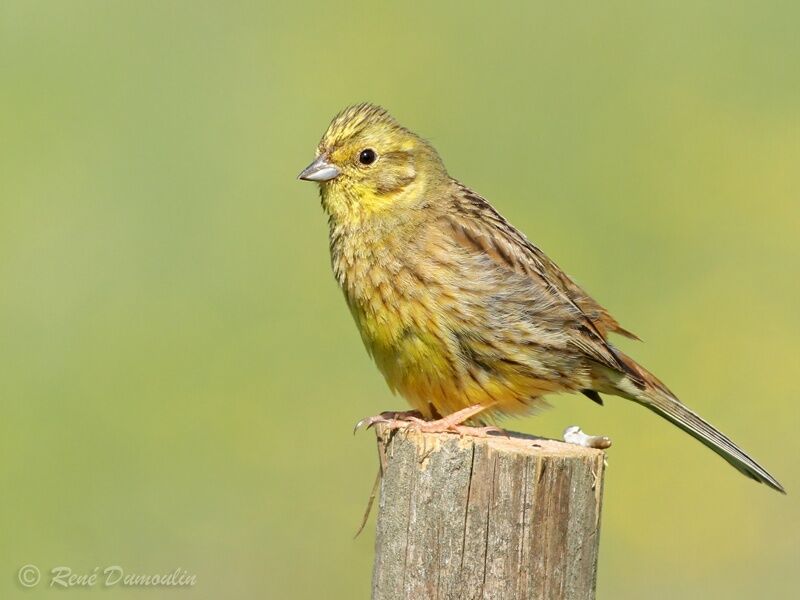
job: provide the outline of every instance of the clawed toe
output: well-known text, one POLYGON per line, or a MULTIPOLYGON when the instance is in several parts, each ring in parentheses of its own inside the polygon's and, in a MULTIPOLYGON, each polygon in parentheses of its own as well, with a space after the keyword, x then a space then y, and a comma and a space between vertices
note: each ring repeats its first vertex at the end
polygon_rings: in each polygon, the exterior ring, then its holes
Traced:
POLYGON ((389 429, 397 429, 405 426, 415 420, 420 421, 421 414, 418 411, 413 410, 411 411, 385 411, 377 415, 366 417, 357 422, 353 431, 354 435, 361 427, 368 429, 379 423, 386 424, 389 429))
POLYGON ((353 434, 355 435, 359 429, 363 428, 368 429, 374 426, 375 424, 383 422, 388 422, 388 420, 381 415, 376 415, 374 416, 366 417, 362 419, 356 423, 353 430, 353 434))

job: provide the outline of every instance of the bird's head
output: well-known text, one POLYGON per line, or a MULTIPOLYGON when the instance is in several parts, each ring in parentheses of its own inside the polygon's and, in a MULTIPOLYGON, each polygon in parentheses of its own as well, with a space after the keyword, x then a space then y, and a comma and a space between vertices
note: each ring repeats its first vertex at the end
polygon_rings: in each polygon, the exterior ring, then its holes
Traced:
POLYGON ((421 201, 422 192, 429 184, 446 179, 447 174, 437 153, 426 141, 399 125, 389 113, 379 106, 366 103, 346 108, 333 119, 317 148, 315 160, 298 175, 299 179, 319 182, 324 209, 334 218, 362 218, 387 211, 396 212, 398 208, 421 201))

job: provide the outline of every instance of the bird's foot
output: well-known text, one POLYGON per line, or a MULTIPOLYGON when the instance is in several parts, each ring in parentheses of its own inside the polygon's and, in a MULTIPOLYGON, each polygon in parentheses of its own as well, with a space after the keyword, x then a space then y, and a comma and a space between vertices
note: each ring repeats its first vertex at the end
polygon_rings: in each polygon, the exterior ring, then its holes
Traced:
POLYGON ((565 442, 586 447, 600 449, 608 449, 611 445, 611 440, 606 436, 591 436, 586 434, 577 426, 571 426, 566 428, 563 434, 563 438, 565 442))
POLYGON ((430 421, 423 419, 420 411, 387 411, 377 415, 365 418, 358 422, 354 429, 354 433, 363 427, 368 429, 379 423, 384 424, 388 430, 406 429, 426 433, 457 433, 462 436, 487 437, 491 434, 496 433, 502 434, 506 432, 498 427, 490 426, 467 426, 462 424, 488 407, 480 405, 474 405, 458 411, 439 419, 430 421))
POLYGON ((480 427, 462 425, 463 423, 487 408, 486 406, 478 405, 474 405, 458 411, 439 419, 431 421, 426 421, 419 418, 411 418, 409 428, 415 430, 425 433, 457 433, 462 436, 489 437, 491 433, 503 434, 506 432, 498 427, 490 426, 478 426, 480 427))
POLYGON ((357 422, 354 428, 354 434, 362 427, 368 429, 379 423, 385 424, 391 430, 407 426, 414 419, 421 420, 421 412, 414 410, 409 411, 386 411, 374 416, 366 417, 357 422))

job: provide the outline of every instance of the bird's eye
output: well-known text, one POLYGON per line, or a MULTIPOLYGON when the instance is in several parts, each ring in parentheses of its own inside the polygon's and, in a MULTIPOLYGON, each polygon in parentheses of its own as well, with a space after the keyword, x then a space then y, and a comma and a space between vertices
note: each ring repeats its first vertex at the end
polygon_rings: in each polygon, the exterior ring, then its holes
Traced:
POLYGON ((359 158, 359 162, 364 165, 370 165, 375 161, 377 157, 375 151, 371 149, 366 149, 360 152, 359 158))

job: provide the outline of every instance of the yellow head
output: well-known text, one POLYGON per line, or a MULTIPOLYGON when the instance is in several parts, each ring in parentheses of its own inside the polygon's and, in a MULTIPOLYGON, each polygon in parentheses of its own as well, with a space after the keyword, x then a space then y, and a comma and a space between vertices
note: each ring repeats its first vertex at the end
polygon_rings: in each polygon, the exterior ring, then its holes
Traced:
POLYGON ((401 126, 381 107, 366 103, 346 108, 334 118, 318 145, 315 160, 299 174, 299 179, 319 182, 323 206, 333 219, 359 221, 381 214, 396 213, 398 208, 421 202, 424 190, 430 185, 447 178, 447 174, 437 153, 426 141, 401 126))

